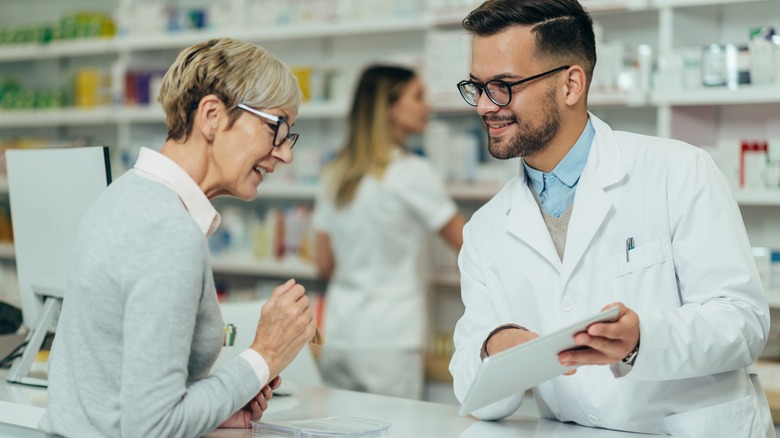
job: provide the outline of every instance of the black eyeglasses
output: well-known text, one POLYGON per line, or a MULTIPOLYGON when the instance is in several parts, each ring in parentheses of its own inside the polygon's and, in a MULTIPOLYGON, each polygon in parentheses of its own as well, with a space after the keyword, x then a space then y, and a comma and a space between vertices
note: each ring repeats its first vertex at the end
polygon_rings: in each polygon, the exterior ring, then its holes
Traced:
POLYGON ((563 70, 567 69, 571 66, 566 65, 514 82, 507 82, 497 79, 489 81, 483 84, 477 83, 471 80, 465 80, 458 83, 457 86, 462 97, 470 106, 477 106, 479 99, 484 91, 487 90, 487 96, 493 103, 499 106, 506 106, 511 102, 512 94, 512 88, 516 86, 551 74, 563 70))
POLYGON ((285 141, 289 140, 291 150, 299 138, 299 134, 290 132, 290 127, 285 117, 269 114, 255 109, 245 104, 241 103, 238 107, 262 118, 275 122, 274 127, 274 135, 273 146, 278 147, 284 144, 285 141))

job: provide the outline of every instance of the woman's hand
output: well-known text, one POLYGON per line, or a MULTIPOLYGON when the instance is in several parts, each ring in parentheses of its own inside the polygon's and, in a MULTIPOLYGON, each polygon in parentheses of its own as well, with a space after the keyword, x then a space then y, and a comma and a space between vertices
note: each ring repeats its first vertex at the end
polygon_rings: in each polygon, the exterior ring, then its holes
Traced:
POLYGON ((282 285, 275 288, 269 299, 262 308, 254 342, 250 347, 259 353, 267 363, 270 376, 277 376, 314 337, 317 323, 304 288, 292 279, 282 285))
POLYGON ((273 390, 278 388, 281 384, 281 377, 277 376, 267 385, 251 400, 245 406, 235 413, 219 426, 222 428, 251 428, 251 421, 256 421, 260 420, 264 412, 268 406, 268 402, 273 396, 273 390))

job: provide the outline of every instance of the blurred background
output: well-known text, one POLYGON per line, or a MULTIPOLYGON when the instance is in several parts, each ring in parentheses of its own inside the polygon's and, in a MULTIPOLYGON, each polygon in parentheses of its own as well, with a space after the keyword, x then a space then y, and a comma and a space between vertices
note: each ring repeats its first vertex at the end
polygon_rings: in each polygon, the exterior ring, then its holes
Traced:
MULTIPOLYGON (((475 110, 462 101, 454 84, 469 76, 470 38, 459 25, 464 16, 481 2, 466 0, 195 0, 166 1, 122 0, 87 1, 0 0, 0 149, 92 145, 109 145, 114 179, 133 166, 140 146, 159 150, 166 138, 165 120, 156 98, 162 75, 182 48, 212 37, 231 37, 259 43, 292 67, 305 96, 295 128, 301 134, 292 166, 283 166, 259 187, 257 201, 215 200, 224 222, 210 242, 214 272, 221 300, 231 302, 263 299, 280 280, 295 276, 317 300, 325 286, 316 279, 310 216, 322 166, 344 142, 345 122, 355 78, 369 62, 395 63, 416 68, 424 78, 433 114, 426 133, 411 139, 409 147, 431 159, 467 218, 516 173, 518 161, 496 161, 486 153, 485 136, 475 110)), ((617 129, 680 139, 709 150, 730 182, 742 213, 771 305, 780 309, 780 35, 780 7, 777 0, 581 0, 595 17, 599 59, 589 97, 590 110, 617 129)), ((452 328, 462 312, 455 255, 432 240, 431 334, 428 347, 426 399, 454 403, 447 364, 452 351, 452 328)), ((0 301, 19 307, 4 159, 0 154, 0 301)), ((780 392, 780 372, 773 362, 780 359, 778 335, 774 328, 761 365, 765 386, 780 392)))

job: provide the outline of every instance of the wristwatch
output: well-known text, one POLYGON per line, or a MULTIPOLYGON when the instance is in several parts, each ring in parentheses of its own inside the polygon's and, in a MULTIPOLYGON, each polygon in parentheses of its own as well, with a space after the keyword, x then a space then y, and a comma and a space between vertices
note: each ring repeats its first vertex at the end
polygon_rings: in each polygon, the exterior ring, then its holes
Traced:
POLYGON ((639 347, 639 342, 637 342, 637 344, 634 349, 630 352, 628 354, 625 358, 622 359, 622 362, 630 366, 633 366, 635 362, 638 355, 639 347))

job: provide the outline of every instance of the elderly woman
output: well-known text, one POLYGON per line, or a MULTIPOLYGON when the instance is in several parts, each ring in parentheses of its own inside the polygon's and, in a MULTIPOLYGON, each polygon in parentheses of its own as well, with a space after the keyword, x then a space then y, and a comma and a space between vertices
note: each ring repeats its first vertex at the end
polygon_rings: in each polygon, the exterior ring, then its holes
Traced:
POLYGON ((45 432, 67 436, 198 436, 218 427, 247 427, 262 415, 280 373, 315 334, 316 323, 303 287, 291 280, 276 288, 264 307, 254 343, 231 362, 209 374, 223 344, 223 323, 215 291, 206 240, 219 224, 221 218, 209 201, 222 194, 252 201, 259 184, 280 164, 290 163, 297 135, 290 132, 302 97, 295 78, 283 63, 259 46, 229 39, 216 39, 184 49, 164 77, 159 99, 167 115, 168 136, 160 152, 142 148, 135 167, 111 184, 83 219, 75 247, 71 274, 50 361, 48 409, 40 425, 45 432))

